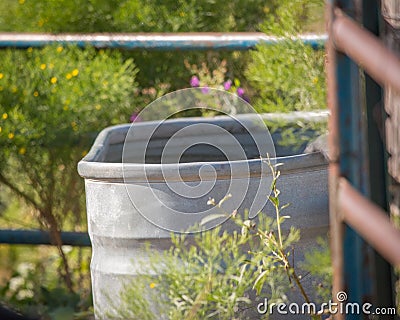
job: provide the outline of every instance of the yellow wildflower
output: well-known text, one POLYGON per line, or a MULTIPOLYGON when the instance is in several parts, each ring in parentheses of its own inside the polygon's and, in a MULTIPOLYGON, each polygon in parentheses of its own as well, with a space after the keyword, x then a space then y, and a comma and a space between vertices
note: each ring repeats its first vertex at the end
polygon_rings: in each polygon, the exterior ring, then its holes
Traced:
POLYGON ((13 87, 11 89, 12 93, 16 93, 18 90, 19 89, 15 86, 11 86, 13 87))
POLYGON ((73 130, 74 131, 78 131, 78 126, 76 122, 74 120, 72 123, 71 121, 71 126, 73 130))
POLYGON ((0 127, 0 134, 2 131, 2 127, 0 127))
POLYGON ((82 157, 86 156, 88 152, 85 150, 81 153, 82 157))
POLYGON ((3 113, 2 118, 4 120, 8 118, 8 114, 7 113, 3 113))
POLYGON ((73 77, 74 76, 77 76, 79 74, 79 70, 78 69, 74 69, 72 72, 73 77))
POLYGON ((1 80, 4 76, 4 74, 2 73, 0 73, 0 78, 1 80))
POLYGON ((99 104, 95 106, 96 111, 97 110, 100 110, 101 108, 101 104, 100 106, 99 104))
POLYGON ((45 70, 46 68, 46 64, 41 64, 40 67, 41 70, 45 70))
POLYGON ((72 78, 72 76, 69 72, 66 76, 66 80, 67 78, 68 80, 72 78))
POLYGON ((149 284, 149 287, 152 289, 154 289, 156 286, 157 285, 153 282, 149 284))
POLYGON ((70 108, 66 105, 64 105, 63 110, 66 111, 70 108))
POLYGON ((24 155, 26 153, 26 149, 23 147, 22 146, 19 150, 19 154, 24 155))
POLYGON ((14 133, 9 133, 8 136, 9 139, 13 139, 14 137, 14 133))
POLYGON ((25 3, 25 0, 19 0, 19 4, 21 4, 21 5, 25 3))
POLYGON ((317 84, 319 79, 317 78, 319 77, 314 77, 312 81, 314 83, 312 84, 317 84))
POLYGON ((62 46, 58 46, 56 50, 58 53, 59 53, 63 51, 63 47, 62 46))
POLYGON ((27 50, 27 52, 31 53, 33 50, 32 46, 31 48, 30 46, 27 50))
POLYGON ((39 95, 38 91, 36 91, 32 94, 36 97, 40 96, 39 95))
POLYGON ((52 77, 50 80, 51 83, 54 84, 57 82, 57 78, 56 77, 52 77))

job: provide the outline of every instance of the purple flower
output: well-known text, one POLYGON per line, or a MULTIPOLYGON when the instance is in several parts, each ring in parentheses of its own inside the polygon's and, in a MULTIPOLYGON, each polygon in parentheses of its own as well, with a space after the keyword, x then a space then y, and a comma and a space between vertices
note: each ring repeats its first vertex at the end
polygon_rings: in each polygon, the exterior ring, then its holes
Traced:
POLYGON ((136 112, 132 113, 132 114, 130 118, 130 121, 133 122, 140 122, 141 120, 141 118, 140 118, 138 113, 136 112))
POLYGON ((245 92, 243 88, 239 87, 237 89, 237 93, 239 97, 243 97, 244 93, 245 92))
POLYGON ((231 88, 232 82, 231 80, 227 80, 224 84, 225 85, 223 85, 225 90, 229 90, 231 88))
POLYGON ((193 87, 199 87, 200 85, 200 81, 198 77, 196 76, 192 76, 190 80, 190 85, 193 87))
POLYGON ((202 87, 201 90, 203 94, 208 94, 210 90, 210 88, 208 87, 202 87))

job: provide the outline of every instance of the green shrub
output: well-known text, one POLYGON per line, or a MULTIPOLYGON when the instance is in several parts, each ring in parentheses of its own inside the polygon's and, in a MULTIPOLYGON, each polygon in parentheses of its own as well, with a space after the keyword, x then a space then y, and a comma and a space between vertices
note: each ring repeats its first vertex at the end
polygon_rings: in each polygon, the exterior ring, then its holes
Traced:
POLYGON ((318 5, 322 1, 312 0, 297 0, 295 1, 282 1, 276 10, 276 14, 269 17, 261 26, 261 30, 266 33, 281 37, 286 41, 273 45, 258 45, 256 51, 251 52, 252 61, 245 72, 247 78, 254 89, 254 93, 257 98, 254 102, 255 108, 259 111, 266 112, 321 109, 326 108, 326 89, 324 65, 324 52, 314 50, 300 41, 292 41, 291 37, 304 31, 304 26, 312 6, 318 5))
POLYGON ((150 0, 146 1, 134 0, 111 1, 107 0, 91 0, 83 2, 79 0, 43 0, 39 1, 29 0, 3 0, 0 5, 0 30, 4 31, 67 32, 156 32, 223 31, 254 31, 267 13, 271 12, 278 1, 274 0, 269 0, 266 5, 264 0, 249 0, 245 3, 240 0, 235 0, 227 2, 212 0, 150 0))
MULTIPOLYGON (((101 51, 97 54, 95 50, 90 48, 83 50, 73 47, 50 46, 40 50, 29 49, 25 51, 7 50, 0 51, 1 68, 0 73, 0 143, 2 151, 0 155, 0 183, 8 187, 30 205, 37 213, 41 224, 50 229, 54 244, 60 245, 59 231, 63 228, 85 230, 85 222, 82 218, 84 210, 83 184, 76 170, 76 164, 88 150, 97 132, 109 125, 128 121, 135 82, 134 81, 136 72, 132 60, 122 61, 120 54, 101 51)), ((66 261, 64 274, 66 281, 70 272, 66 261)), ((68 286, 72 289, 72 281, 67 281, 68 286)), ((60 255, 64 256, 60 246, 60 255)))
MULTIPOLYGON (((279 1, 250 0, 246 1, 238 0, 229 1, 203 0, 170 0, 166 1, 160 0, 152 0, 144 2, 139 0, 126 0, 113 13, 114 31, 131 32, 222 32, 257 31, 259 24, 269 12, 263 10, 266 2, 273 13, 274 4, 279 1)), ((137 77, 142 87, 158 87, 160 83, 169 83, 171 90, 175 90, 188 87, 188 79, 191 75, 184 66, 184 60, 190 61, 190 63, 199 65, 204 62, 211 64, 214 59, 229 61, 229 67, 232 77, 242 73, 248 53, 217 52, 213 51, 197 52, 174 50, 170 52, 152 52, 148 51, 129 54, 133 56, 141 70, 137 77)))
POLYGON ((116 6, 111 1, 105 0, 92 0, 83 2, 79 0, 61 0, 57 1, 51 0, 43 0, 39 1, 29 0, 3 0, 0 4, 0 30, 5 31, 32 32, 52 32, 56 33, 63 32, 103 32, 112 31, 112 14, 116 6))
MULTIPOLYGON (((223 232, 218 228, 191 237, 171 235, 173 245, 170 250, 162 254, 152 252, 150 247, 147 252, 150 256, 150 262, 144 262, 149 268, 147 274, 140 274, 125 286, 122 293, 122 305, 117 305, 110 300, 113 309, 107 317, 119 319, 216 319, 251 319, 255 312, 254 300, 255 292, 252 288, 259 274, 257 266, 252 265, 253 260, 248 252, 257 252, 262 251, 262 246, 251 234, 236 232, 231 233, 223 232)), ((264 289, 268 291, 271 302, 281 302, 285 294, 289 289, 289 284, 284 269, 276 265, 269 265, 273 274, 263 281, 264 289)), ((261 228, 272 228, 272 220, 264 216, 260 223, 261 228)))
MULTIPOLYGON (((257 31, 259 23, 269 14, 273 14, 276 4, 280 2, 276 0, 237 0, 229 1, 203 0, 181 0, 177 1, 153 0, 144 1, 138 0, 123 0, 119 1, 101 0, 92 0, 83 2, 79 0, 43 0, 39 1, 29 0, 1 0, 0 5, 0 31, 37 32, 49 32, 53 33, 70 32, 84 33, 89 32, 202 32, 257 31)), ((174 50, 170 52, 155 52, 147 51, 125 52, 124 56, 134 58, 140 70, 138 80, 142 88, 154 87, 158 88, 160 83, 167 83, 171 85, 171 91, 188 86, 187 79, 190 75, 183 65, 184 58, 193 63, 199 64, 204 61, 209 61, 211 57, 225 58, 232 61, 232 72, 237 69, 241 73, 245 61, 238 57, 247 56, 247 52, 240 55, 228 52, 193 52, 174 50)))
POLYGON ((331 253, 329 245, 328 240, 323 238, 317 238, 318 247, 312 250, 305 253, 305 260, 303 264, 302 263, 302 268, 307 271, 314 276, 313 278, 312 285, 315 290, 314 294, 321 304, 322 303, 330 300, 332 296, 332 287, 333 269, 331 257, 331 253))
POLYGON ((74 262, 74 271, 79 275, 79 289, 74 292, 69 292, 67 288, 61 285, 58 273, 57 271, 63 263, 59 257, 56 250, 50 247, 9 247, 15 256, 10 277, 4 284, 0 285, 0 294, 2 298, 2 303, 6 303, 27 316, 37 319, 88 319, 88 316, 93 313, 89 311, 92 305, 90 286, 89 265, 91 252, 90 248, 77 248, 67 247, 65 252, 69 260, 74 262))
MULTIPOLYGON (((29 0, 1 0, 0 5, 0 31, 50 32, 54 33, 71 32, 219 32, 260 31, 260 24, 264 19, 268 21, 261 31, 269 33, 278 31, 280 27, 274 27, 274 31, 269 27, 271 20, 276 19, 280 24, 281 18, 288 20, 285 16, 289 11, 296 16, 295 25, 303 26, 305 31, 321 29, 319 25, 323 19, 321 15, 323 0, 298 0, 286 11, 287 4, 274 0, 237 0, 229 1, 203 0, 181 0, 177 1, 153 0, 144 1, 138 0, 123 0, 119 1, 101 0, 92 0, 84 2, 77 0, 43 0, 39 1, 29 0), (319 17, 313 20, 312 15, 319 17)), ((187 80, 191 74, 183 67, 183 62, 186 58, 190 63, 199 65, 204 62, 211 63, 214 58, 228 60, 229 78, 240 78, 243 84, 243 71, 247 65, 248 53, 228 52, 192 52, 175 50, 171 52, 154 52, 148 51, 124 52, 125 57, 133 57, 140 69, 137 78, 141 88, 158 88, 167 82, 172 91, 188 86, 187 80)), ((264 84, 255 85, 256 94, 265 89, 264 84)), ((318 82, 324 86, 324 80, 320 78, 318 82)), ((274 54, 281 54, 279 48, 274 54)), ((260 108, 270 110, 270 106, 260 108)))
MULTIPOLYGON (((149 246, 146 252, 151 257, 143 262, 146 267, 124 286, 121 295, 122 304, 117 305, 110 299, 111 311, 108 317, 122 319, 250 319, 254 318, 257 296, 267 295, 269 305, 288 301, 287 295, 292 288, 296 287, 307 304, 312 300, 301 283, 302 278, 292 257, 295 247, 300 238, 300 231, 292 226, 288 232, 282 232, 282 225, 288 217, 281 214, 288 205, 279 203, 280 193, 277 184, 280 173, 277 168, 279 164, 274 165, 267 160, 272 176, 270 200, 274 208, 273 218, 262 213, 255 220, 243 219, 235 210, 232 214, 223 213, 205 218, 202 223, 215 219, 228 216, 240 227, 240 231, 222 232, 220 227, 188 237, 184 235, 171 235, 172 247, 164 253, 154 253, 149 246)), ((319 260, 309 261, 326 255, 318 250, 307 254, 307 265, 314 275, 320 276, 319 260)), ((221 204, 229 199, 229 195, 217 203, 214 198, 209 200, 208 204, 221 208, 221 204)), ((321 314, 309 314, 314 319, 321 319, 321 314)), ((323 279, 330 282, 329 275, 323 279)), ((324 260, 323 266, 329 269, 324 260)))

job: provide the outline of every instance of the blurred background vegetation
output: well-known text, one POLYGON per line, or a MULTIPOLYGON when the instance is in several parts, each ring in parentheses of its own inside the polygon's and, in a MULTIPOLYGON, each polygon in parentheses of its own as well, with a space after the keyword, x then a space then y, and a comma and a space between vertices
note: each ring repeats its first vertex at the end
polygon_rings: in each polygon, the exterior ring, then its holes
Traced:
MULTIPOLYGON (((139 111, 156 98, 168 92, 190 86, 190 79, 195 75, 203 86, 221 87, 230 80, 236 91, 240 88, 252 105, 260 112, 325 109, 324 51, 315 51, 301 43, 288 41, 274 46, 261 45, 249 52, 178 52, 125 51, 53 46, 25 50, 3 49, 0 53, 0 228, 31 228, 49 230, 58 248, 39 246, 33 247, 0 245, 0 299, 29 314, 39 316, 44 319, 86 319, 90 313, 90 275, 89 271, 90 249, 74 248, 60 245, 59 230, 86 231, 86 223, 83 180, 76 173, 76 164, 85 155, 98 132, 109 125, 129 122, 132 113, 139 111)), ((223 32, 256 31, 286 37, 302 33, 324 33, 323 0, 234 0, 230 1, 210 0, 87 0, 1 0, 0 5, 0 31, 19 32, 83 33, 88 32, 223 32)))

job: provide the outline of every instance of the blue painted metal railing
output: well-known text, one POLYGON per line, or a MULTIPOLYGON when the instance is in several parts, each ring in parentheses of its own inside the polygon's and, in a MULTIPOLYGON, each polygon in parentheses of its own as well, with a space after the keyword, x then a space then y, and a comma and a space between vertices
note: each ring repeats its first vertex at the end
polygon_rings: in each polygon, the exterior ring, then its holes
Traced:
MULTIPOLYGON (((49 233, 41 230, 4 230, 0 230, 0 243, 13 244, 23 244, 34 245, 51 244, 51 238, 49 233)), ((80 246, 89 246, 91 245, 88 233, 82 232, 62 232, 61 237, 63 245, 80 246)))
MULTIPOLYGON (((162 51, 185 50, 218 50, 243 51, 255 48, 259 44, 265 43, 271 45, 278 42, 287 41, 287 39, 272 36, 268 36, 262 33, 152 33, 131 33, 127 34, 115 33, 89 34, 55 34, 33 33, 0 33, 0 48, 13 48, 22 49, 32 47, 42 47, 49 44, 74 45, 84 47, 89 45, 98 48, 106 48, 132 50, 155 50, 162 51)), ((49 233, 38 230, 0 230, 0 243, 13 244, 29 244, 33 245, 44 244, 51 244, 49 233)), ((91 246, 88 233, 70 232, 62 232, 61 237, 64 245, 85 246, 91 246)), ((311 46, 315 49, 323 49, 327 39, 327 35, 299 35, 301 36, 291 38, 292 41, 301 41, 307 45, 311 46)))
MULTIPOLYGON (((184 50, 249 50, 262 43, 271 44, 287 40, 286 38, 268 36, 262 33, 249 33, 243 32, 241 33, 131 33, 127 34, 117 33, 87 34, 58 34, 20 33, 0 33, 0 47, 12 47, 17 48, 40 47, 53 43, 66 44, 73 44, 82 47, 89 45, 99 48, 108 48, 132 50, 156 50, 161 51, 184 50)), ((323 48, 328 36, 325 35, 299 35, 301 36, 291 38, 291 40, 298 40, 317 49, 323 48)))

